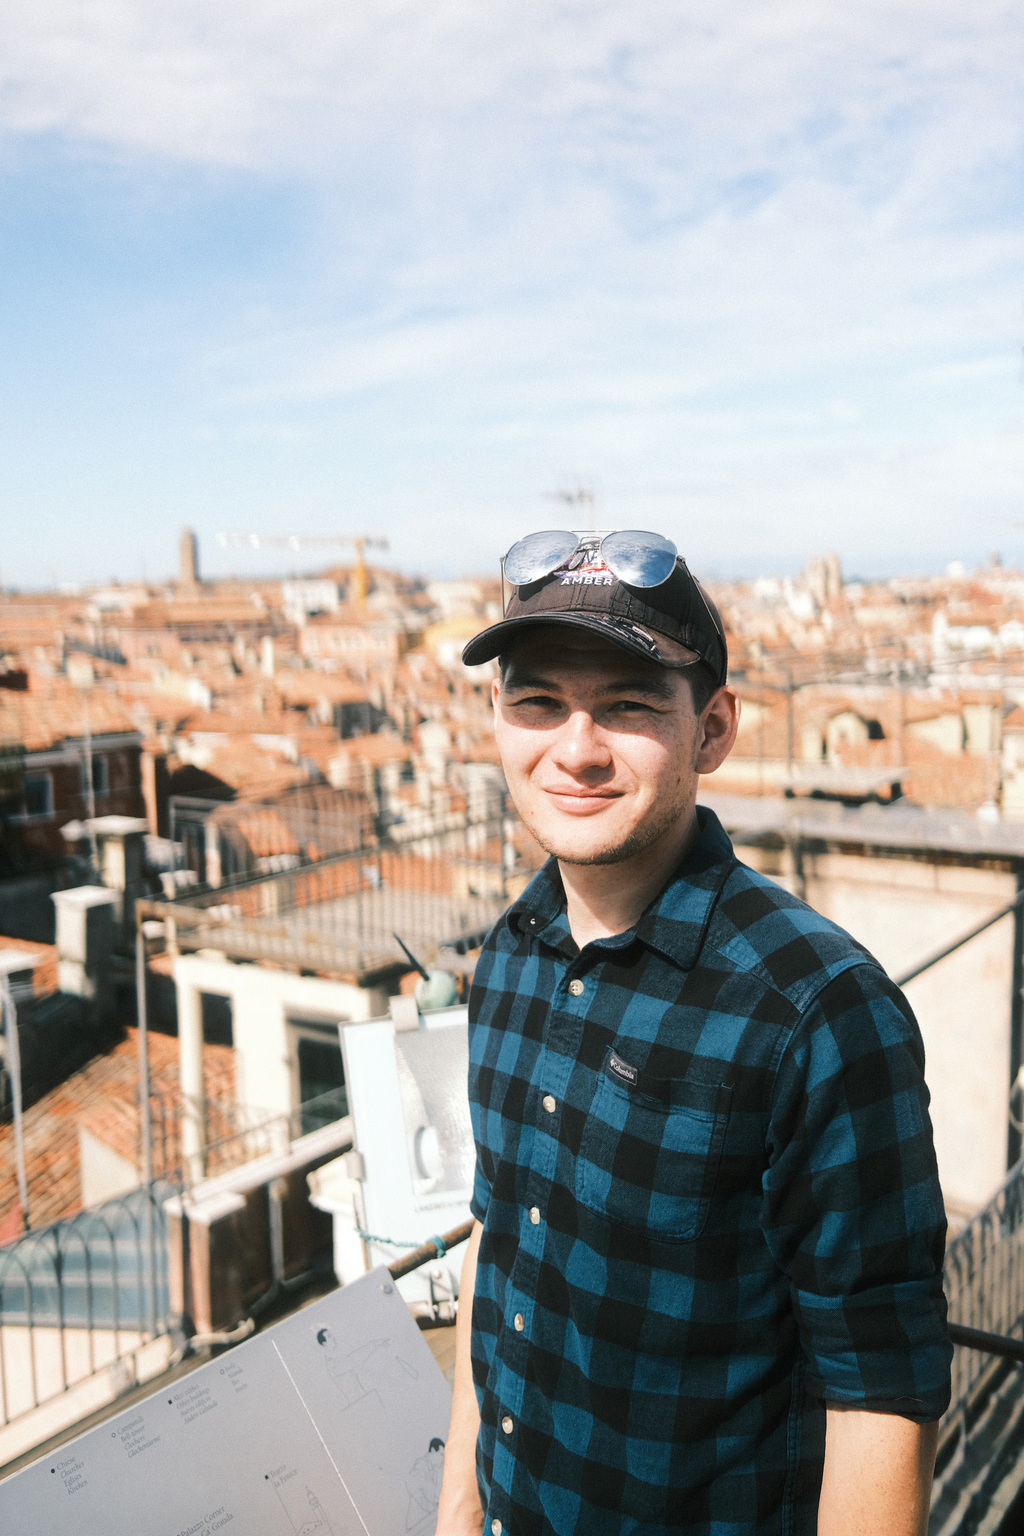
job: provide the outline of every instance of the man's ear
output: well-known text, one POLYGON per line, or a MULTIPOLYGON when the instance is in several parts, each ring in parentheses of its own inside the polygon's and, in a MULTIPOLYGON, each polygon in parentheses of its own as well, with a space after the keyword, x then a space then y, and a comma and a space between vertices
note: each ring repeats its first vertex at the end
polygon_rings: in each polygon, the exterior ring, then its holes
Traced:
POLYGON ((719 689, 706 706, 698 723, 694 768, 700 774, 710 774, 722 764, 735 744, 740 714, 740 700, 735 691, 726 685, 719 689))

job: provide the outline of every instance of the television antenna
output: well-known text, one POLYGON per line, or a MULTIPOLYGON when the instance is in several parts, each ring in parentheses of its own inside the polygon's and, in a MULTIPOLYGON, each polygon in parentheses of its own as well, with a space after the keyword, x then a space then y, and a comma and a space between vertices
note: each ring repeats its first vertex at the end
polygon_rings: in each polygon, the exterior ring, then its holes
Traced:
POLYGON ((594 531, 596 526, 595 519, 595 507, 596 499, 593 489, 582 484, 573 489, 560 489, 548 494, 547 499, 563 502, 571 506, 585 508, 589 531, 594 531))

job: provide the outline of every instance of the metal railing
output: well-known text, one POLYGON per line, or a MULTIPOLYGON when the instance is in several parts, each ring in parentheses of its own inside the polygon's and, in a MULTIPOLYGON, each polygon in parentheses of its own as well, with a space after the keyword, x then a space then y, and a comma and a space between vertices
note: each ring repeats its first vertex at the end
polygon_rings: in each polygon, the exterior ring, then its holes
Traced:
POLYGON ((214 884, 226 886, 256 874, 313 862, 375 842, 378 818, 343 808, 343 797, 336 794, 337 806, 325 803, 313 791, 273 803, 247 803, 171 795, 168 802, 170 842, 178 860, 190 864, 201 879, 211 878, 214 884), (216 864, 216 876, 208 866, 216 864))
MULTIPOLYGON (((188 1188, 178 1129, 181 1105, 154 1091, 151 1100, 156 1171, 153 1184, 37 1229, 0 1248, 0 1429, 117 1363, 133 1359, 143 1347, 169 1333, 168 1240, 164 1201, 188 1188)), ((307 1133, 343 1118, 349 1110, 342 1087, 310 1100, 286 1115, 240 1114, 235 1106, 215 1108, 211 1124, 226 1128, 207 1145, 207 1176, 232 1170, 269 1153, 279 1153, 307 1133)))
POLYGON ((967 932, 896 978, 896 985, 901 988, 965 945, 1011 913, 1016 914, 1024 904, 1024 890, 1014 899, 967 932))
MULTIPOLYGON (((345 1088, 331 1090, 286 1114, 282 1114, 212 1098, 204 1099, 201 1106, 206 1129, 204 1178, 228 1171, 272 1151, 315 1128, 341 1118, 348 1112, 345 1088)), ((150 1086, 150 1139, 153 1178, 187 1188, 191 1161, 182 1150, 182 1126, 189 1117, 189 1109, 175 1083, 150 1086)))
POLYGON ((98 1372, 137 1353, 141 1346, 168 1331, 167 1243, 163 1204, 175 1187, 161 1180, 148 1191, 141 1189, 26 1234, 0 1250, 0 1425, 4 1426, 98 1372))
POLYGON ((151 901, 137 904, 142 916, 164 921, 168 944, 183 949, 211 948, 237 959, 260 959, 308 970, 360 975, 395 964, 407 965, 393 936, 397 931, 412 949, 431 958, 440 944, 478 942, 546 858, 515 818, 505 813, 474 822, 463 815, 436 818, 431 831, 407 835, 408 829, 394 828, 388 838, 302 866, 215 889, 190 891, 172 902, 151 901))
POLYGON ((940 963, 1008 916, 1012 916, 1013 924, 1010 960, 1009 1039, 1009 1060, 1010 1102, 1007 1107, 1007 1142, 1006 1165, 1008 1171, 1015 1168, 1024 1151, 1024 1127, 1012 1110, 1012 1096, 1023 1087, 1024 1061, 1024 868, 1017 866, 1015 877, 1017 893, 1013 899, 966 932, 894 979, 897 986, 903 987, 940 963))
POLYGON ((1017 1350, 998 1347, 1005 1342, 1024 1350, 1024 1160, 1014 1167, 994 1197, 948 1245, 943 1269, 951 1337, 956 1345, 952 1370, 952 1393, 950 1414, 954 1414, 966 1400, 995 1353, 1014 1356, 1017 1350), (979 1334, 988 1336, 982 1344, 979 1334))

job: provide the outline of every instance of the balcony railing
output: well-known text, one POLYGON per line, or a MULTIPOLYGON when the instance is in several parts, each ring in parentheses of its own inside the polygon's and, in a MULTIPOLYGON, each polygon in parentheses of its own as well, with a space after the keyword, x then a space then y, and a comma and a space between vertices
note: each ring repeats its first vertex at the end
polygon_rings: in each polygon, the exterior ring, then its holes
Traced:
POLYGON ((1019 1367, 1024 1358, 1024 1161, 1014 1167, 994 1197, 948 1245, 944 1268, 950 1336, 954 1344, 951 1404, 941 1424, 929 1526, 930 1536, 975 1536, 979 1529, 995 1533, 1020 1529, 1015 1513, 1024 1479, 1024 1402, 1020 1388, 1019 1367))
MULTIPOLYGON (((171 1099, 153 1092, 151 1106, 156 1176, 149 1192, 143 1188, 28 1233, 0 1249, 0 1431, 101 1373, 122 1370, 119 1390, 164 1368, 170 1353, 168 1241, 164 1202, 187 1188, 178 1132, 179 1106, 171 1099)), ((337 1089, 309 1101, 285 1116, 267 1116, 214 1104, 211 1121, 216 1133, 207 1150, 212 1173, 223 1173, 271 1153, 279 1153, 311 1131, 344 1118, 348 1109, 345 1089, 337 1089)), ((0 1465, 5 1460, 0 1434, 0 1465)))
POLYGON ((400 828, 375 843, 272 874, 243 880, 224 887, 187 892, 172 902, 142 903, 146 917, 163 921, 169 947, 193 950, 210 947, 236 959, 263 960, 317 972, 360 975, 405 961, 393 934, 398 933, 413 950, 431 958, 442 943, 468 947, 478 942, 544 861, 544 855, 515 818, 503 813, 478 822, 459 816, 439 818, 430 831, 405 836, 400 828))
POLYGON ((997 1194, 948 1245, 943 1269, 950 1330, 956 1344, 952 1373, 952 1399, 950 1413, 957 1411, 990 1363, 995 1343, 1000 1354, 1012 1354, 1009 1349, 998 1349, 999 1343, 1016 1341, 1024 1354, 1024 1160, 1012 1169, 997 1194), (974 1330, 996 1337, 983 1347, 971 1347, 961 1329, 974 1330))
POLYGON ((125 1387, 139 1376, 139 1354, 168 1330, 167 1246, 163 1202, 173 1191, 173 1186, 160 1180, 148 1191, 142 1189, 37 1230, 0 1249, 0 1426, 6 1426, 100 1373, 121 1368, 125 1387))

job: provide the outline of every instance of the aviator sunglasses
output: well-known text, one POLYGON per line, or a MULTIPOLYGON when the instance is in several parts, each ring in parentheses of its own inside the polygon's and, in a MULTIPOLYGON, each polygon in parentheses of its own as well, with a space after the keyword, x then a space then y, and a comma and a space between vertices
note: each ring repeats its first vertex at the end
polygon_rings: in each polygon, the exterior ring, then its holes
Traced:
POLYGON ((677 556, 677 547, 665 537, 650 532, 633 530, 583 535, 565 530, 549 530, 528 535, 512 546, 503 562, 504 580, 515 586, 528 585, 550 575, 578 556, 577 564, 599 557, 612 574, 628 585, 640 588, 651 588, 661 585, 673 572, 677 556))

